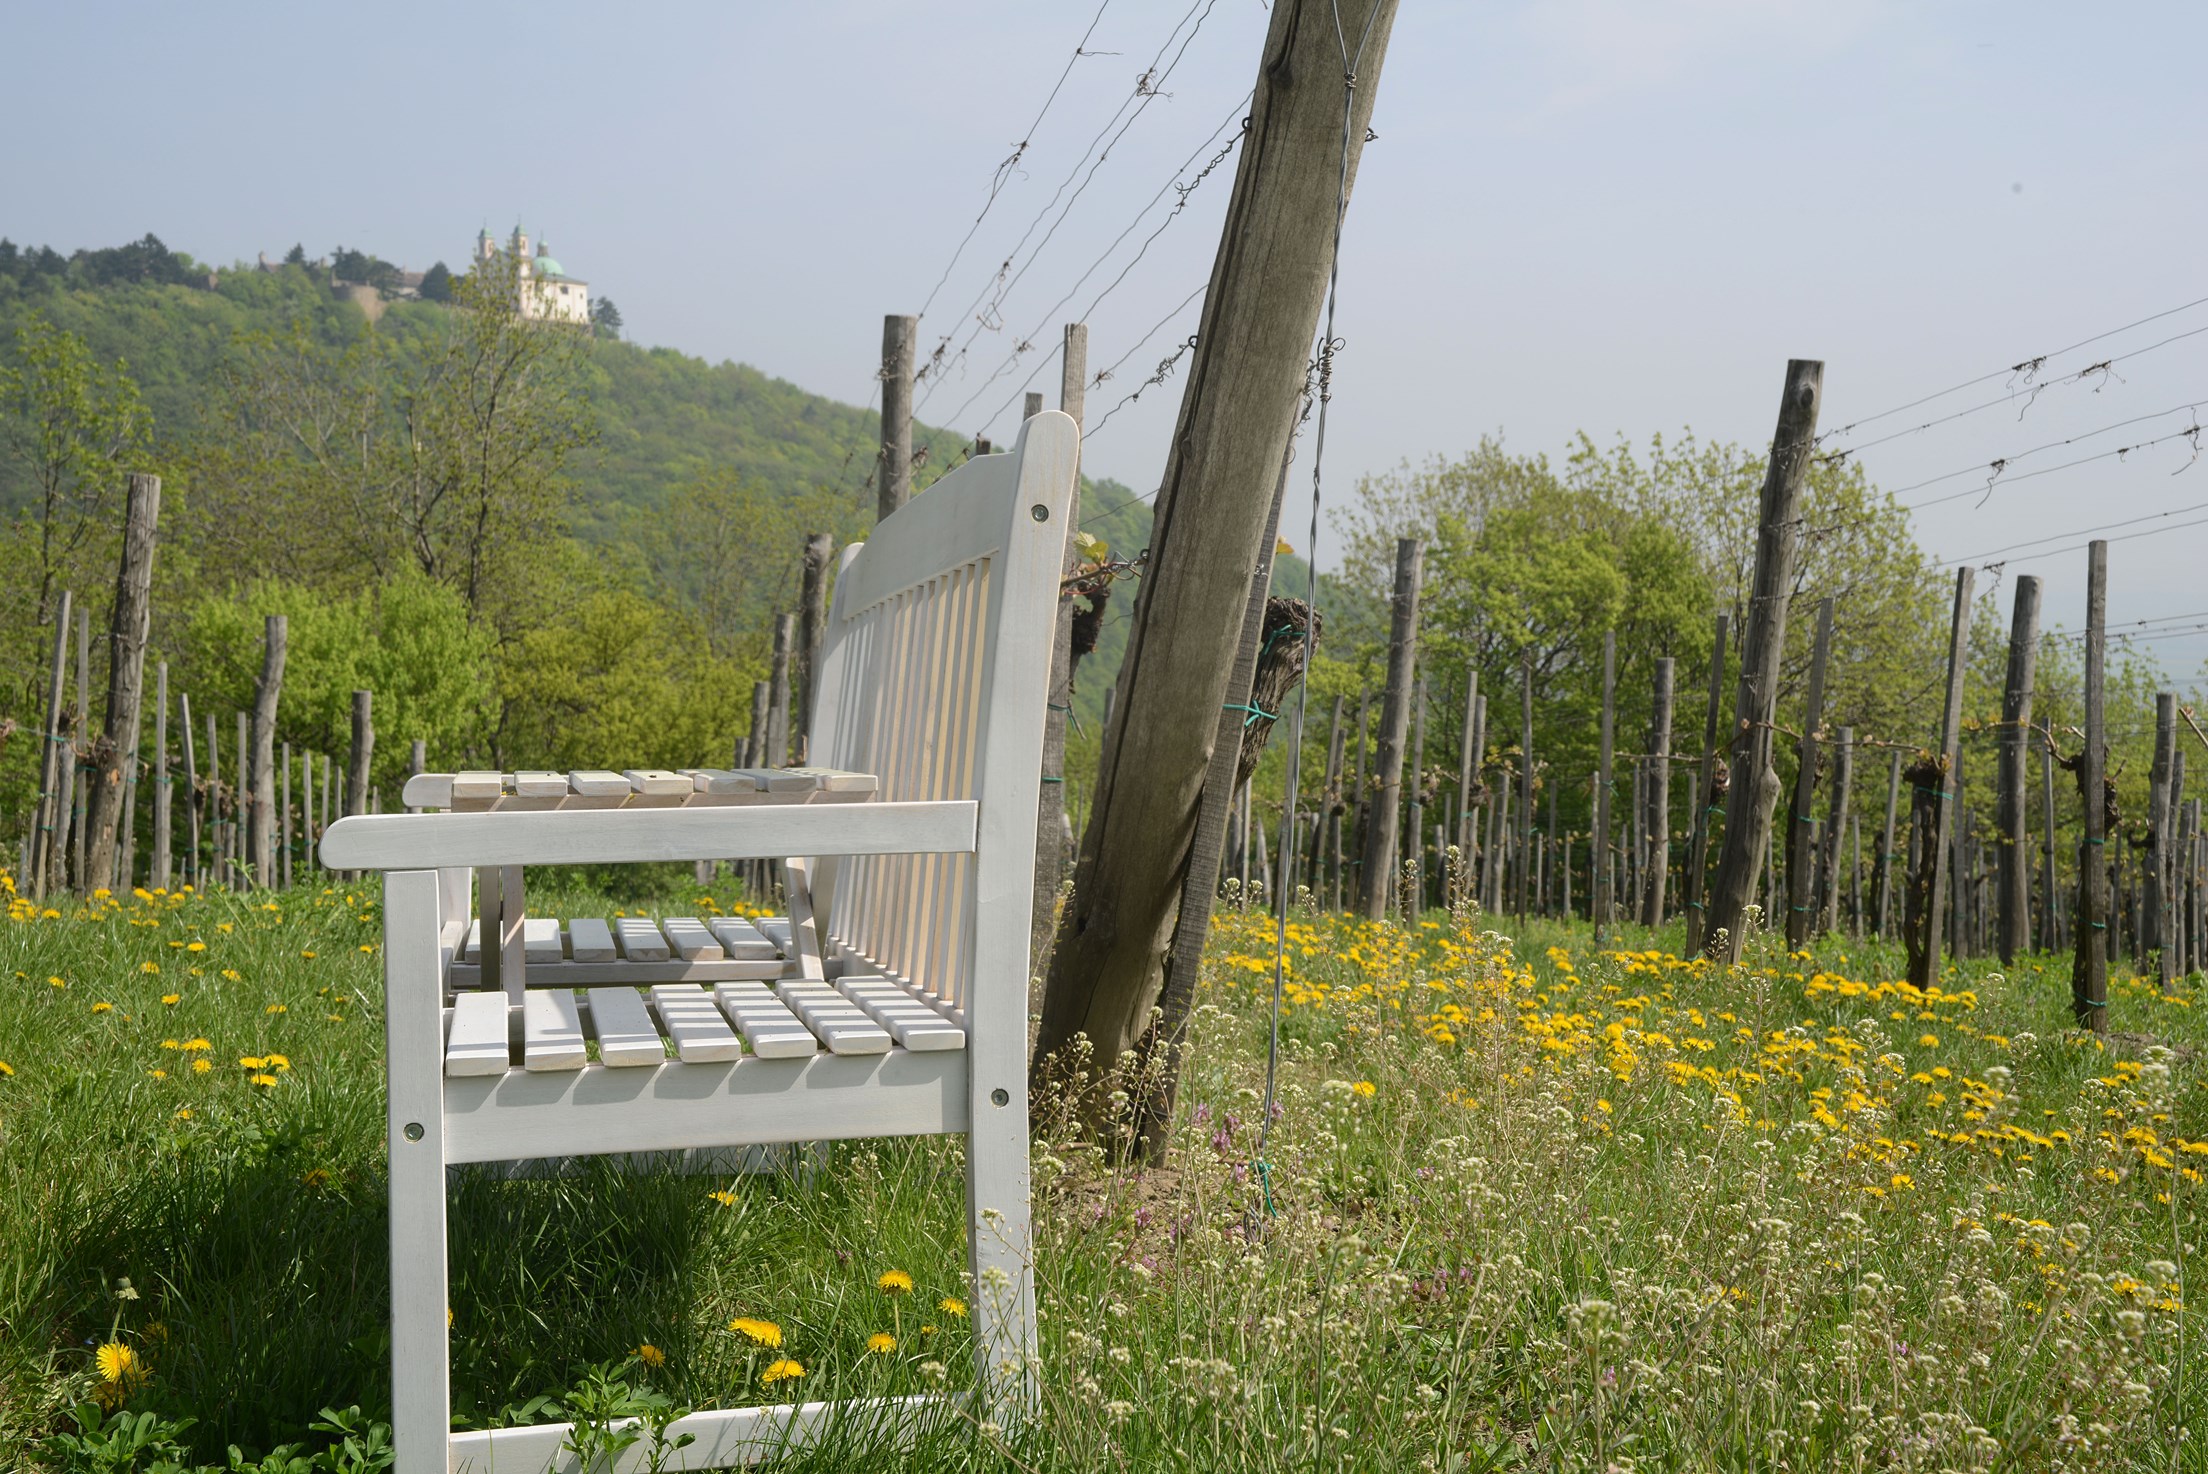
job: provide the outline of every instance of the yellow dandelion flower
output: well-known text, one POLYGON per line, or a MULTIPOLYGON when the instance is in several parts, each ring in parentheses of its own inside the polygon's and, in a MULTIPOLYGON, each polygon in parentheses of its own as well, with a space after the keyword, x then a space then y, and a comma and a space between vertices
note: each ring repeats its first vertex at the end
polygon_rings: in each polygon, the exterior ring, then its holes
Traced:
POLYGON ((160 970, 159 963, 149 960, 141 963, 139 971, 144 974, 158 974, 160 970))
POLYGON ((1352 1088, 1357 1096, 1365 1098, 1375 1097, 1378 1088, 1371 1082, 1364 1079, 1354 1083, 1352 1088))
POLYGON ((50 976, 48 980, 50 986, 57 988, 65 988, 69 985, 65 980, 58 976, 50 976))
POLYGON ((938 1302, 938 1309, 945 1314, 958 1318, 964 1318, 968 1312, 964 1301, 954 1297, 945 1297, 938 1302))
POLYGON ((259 1071, 267 1068, 267 1063, 264 1058, 256 1056, 240 1057, 238 1063, 240 1067, 248 1071, 259 1071))
POLYGON ((884 1272, 877 1278, 877 1288, 885 1293, 894 1294, 908 1294, 914 1289, 914 1282, 909 1274, 899 1269, 892 1269, 884 1272))
POLYGON ((180 1121, 190 1120, 192 1117, 192 1111, 187 1107, 185 1108, 179 1108, 174 1115, 174 1119, 180 1121))
POLYGON ((779 1348, 783 1340, 781 1328, 775 1322, 749 1317, 737 1317, 728 1322, 728 1329, 758 1346, 770 1349, 779 1348))
POLYGON ((193 1060, 192 1066, 193 1072, 203 1074, 211 1071, 213 1067, 210 1060, 203 1058, 193 1060))
POLYGON ((222 970, 221 975, 224 979, 231 981, 242 981, 242 975, 235 969, 231 969, 227 968, 222 970))
POLYGON ((375 947, 371 944, 361 944, 358 949, 360 953, 373 953, 375 947))
POLYGON ((314 1168, 303 1174, 300 1180, 301 1185, 311 1190, 319 1190, 330 1185, 333 1176, 326 1169, 314 1168))
POLYGON ((92 1005, 91 1012, 96 1015, 106 1013, 110 1013, 114 1011, 112 1003, 101 1001, 92 1005))
POLYGON ((1920 1036, 1918 1043, 1923 1047, 1929 1048, 1937 1046, 1940 1042, 1938 1034, 1927 1033, 1920 1036))
POLYGON ((925 1336, 932 1336, 938 1333, 938 1327, 931 1323, 929 1324, 923 1324, 920 1328, 921 1333, 925 1336))
POLYGON ((805 1374, 805 1368, 797 1361, 787 1358, 779 1358, 771 1363, 762 1374, 761 1379, 763 1385, 771 1385, 780 1381, 802 1378, 805 1374))
POLYGON ((877 1332, 869 1337, 866 1344, 867 1351, 872 1354, 885 1354, 893 1352, 897 1349, 897 1338, 888 1332, 877 1332))
POLYGON ((737 1195, 729 1190, 724 1189, 714 1191, 708 1194, 709 1199, 725 1206, 734 1206, 738 1200, 737 1195))
POLYGON ((185 1042, 179 1047, 186 1052, 206 1052, 211 1050, 211 1042, 203 1037, 196 1037, 185 1042))
POLYGON ((12 1077, 15 1072, 12 1067, 6 1061, 0 1061, 0 1078, 12 1077))
POLYGON ((291 1068, 291 1063, 285 1055, 272 1053, 264 1057, 267 1069, 287 1071, 291 1068))
POLYGON ((303 950, 301 956, 305 959, 310 960, 314 960, 318 954, 311 950, 303 950))
POLYGON ((193 940, 186 945, 185 950, 195 953, 206 951, 206 945, 203 941, 197 940, 193 940))
POLYGON ((137 1380, 142 1376, 142 1363, 133 1349, 119 1342, 112 1342, 99 1345, 96 1354, 96 1364, 102 1379, 119 1385, 137 1380))
POLYGON ((181 1002, 181 993, 170 993, 162 996, 160 1001, 167 1006, 174 1006, 181 1002))
POLYGON ((263 1072, 250 1076, 250 1083, 264 1088, 273 1087, 278 1084, 277 1077, 263 1072))
POLYGON ((663 1352, 648 1341, 636 1347, 633 1353, 642 1365, 650 1369, 659 1369, 664 1367, 666 1359, 663 1352))
POLYGON ((151 1078, 158 1079, 164 1079, 168 1077, 168 1072, 164 1069, 158 1068, 148 1069, 147 1073, 151 1078))

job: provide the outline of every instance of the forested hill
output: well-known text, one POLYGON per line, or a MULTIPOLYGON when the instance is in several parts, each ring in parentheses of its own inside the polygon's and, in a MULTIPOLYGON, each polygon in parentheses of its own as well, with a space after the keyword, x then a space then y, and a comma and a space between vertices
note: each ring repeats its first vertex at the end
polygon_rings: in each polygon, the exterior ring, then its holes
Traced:
MULTIPOLYGON (((404 351, 430 337, 444 304, 412 301, 389 302, 376 325, 309 267, 235 268, 212 273, 180 255, 154 259, 157 242, 79 255, 77 269, 33 270, 40 253, 0 252, 0 358, 30 313, 82 336, 98 359, 124 362, 153 414, 156 445, 179 446, 209 428, 225 363, 244 335, 303 332, 327 348, 343 348, 373 332, 404 351), (82 263, 112 254, 123 257, 120 266, 93 270, 82 263)), ((871 410, 817 396, 737 361, 711 363, 676 351, 602 339, 593 344, 586 383, 598 439, 571 466, 579 493, 577 532, 587 537, 613 535, 625 510, 657 510, 674 488, 708 470, 731 472, 783 497, 834 489, 858 508, 872 505, 871 470, 880 422, 871 410)), ((930 447, 921 478, 953 459, 966 442, 954 433, 916 424, 914 445, 930 447)), ((21 469, 0 465, 0 506, 21 503, 21 469)))
MULTIPOLYGON (((41 554, 0 579, 0 606, 19 630, 0 644, 0 716, 26 716, 43 690, 43 624, 51 587, 75 587, 104 619, 123 469, 156 469, 166 480, 153 638, 197 700, 245 701, 258 613, 292 611, 295 633, 317 620, 397 649, 391 622, 413 607, 389 588, 416 558, 396 528, 375 558, 377 496, 403 511, 408 403, 423 404, 447 450, 475 389, 436 382, 453 364, 460 309, 439 301, 362 302, 319 264, 209 269, 153 238, 73 256, 0 244, 0 533, 41 554), (69 404, 71 435, 38 449, 39 405, 69 404), (376 476, 351 468, 341 446, 378 439, 376 476), (76 541, 41 540, 40 528, 74 528, 76 541)), ((744 364, 553 330, 531 402, 507 433, 531 470, 503 490, 488 593, 424 558, 422 572, 466 607, 430 601, 414 613, 444 633, 477 689, 496 688, 480 717, 407 716, 447 761, 527 758, 548 767, 641 759, 645 732, 657 765, 703 760, 748 722, 748 690, 764 672, 775 613, 791 608, 804 533, 862 538, 874 515, 878 414, 822 397, 744 364), (630 690, 639 651, 687 651, 660 659, 652 691, 630 690)), ((1151 508, 1120 485, 1089 484, 1087 530, 1124 556, 1147 545, 1151 508)), ((1094 731, 1123 648, 1131 587, 1118 592, 1075 702, 1084 729, 1094 731)), ((966 454, 964 436, 916 423, 915 487, 923 487, 966 454)), ((432 697, 391 689, 407 672, 343 675, 332 665, 329 685, 373 683, 398 712, 430 711, 432 697)), ((0 771, 0 810, 15 777, 0 771)))

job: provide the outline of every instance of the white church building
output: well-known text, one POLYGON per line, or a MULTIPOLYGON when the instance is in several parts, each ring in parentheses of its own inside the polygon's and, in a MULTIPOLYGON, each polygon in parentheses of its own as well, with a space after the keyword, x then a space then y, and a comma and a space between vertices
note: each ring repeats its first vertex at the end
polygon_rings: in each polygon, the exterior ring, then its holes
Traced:
MULTIPOLYGON (((549 252, 547 241, 539 238, 532 254, 530 237, 517 224, 505 249, 517 264, 518 308, 524 317, 588 325, 590 318, 588 282, 570 276, 549 252)), ((494 260, 502 249, 486 229, 479 232, 475 258, 482 263, 494 260)))

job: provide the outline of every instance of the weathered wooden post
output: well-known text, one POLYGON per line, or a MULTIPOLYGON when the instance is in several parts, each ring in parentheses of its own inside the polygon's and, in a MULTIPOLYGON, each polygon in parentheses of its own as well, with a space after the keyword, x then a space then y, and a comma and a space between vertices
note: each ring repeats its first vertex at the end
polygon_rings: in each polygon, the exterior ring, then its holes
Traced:
POLYGON ((2150 775, 2149 823, 2142 947, 2158 951, 2158 977, 2166 988, 2176 977, 2167 921, 2172 914, 2172 884, 2174 857, 2171 805, 2171 766, 2176 753, 2176 693, 2163 691, 2156 696, 2156 740, 2150 775))
POLYGON ((280 857, 280 885, 288 891, 294 885, 294 855, 292 763, 292 746, 287 740, 281 746, 278 811, 280 826, 278 849, 280 857))
POLYGON ((1692 792, 1688 844, 1681 882, 1686 934, 1683 956, 1694 957, 1703 950, 1706 907, 1704 900, 1710 817, 1722 811, 1723 788, 1718 781, 1721 752, 1719 741, 1726 649, 1729 619, 1725 614, 1715 616, 1715 630, 1709 676, 1706 714, 1701 754, 1692 792))
POLYGON ((1882 938, 1890 935, 1890 905, 1895 861, 1899 858, 1895 851, 1895 833, 1897 806, 1902 772, 1902 753, 1898 747, 1890 751, 1889 785, 1876 870, 1876 885, 1874 905, 1874 933, 1882 938))
POLYGON ((259 876, 251 869, 249 836, 254 823, 253 758, 249 734, 250 718, 243 710, 234 712, 234 769, 236 774, 231 813, 229 860, 233 887, 248 888, 256 884, 259 876))
POLYGON ((131 891, 135 886, 135 856, 136 812, 144 706, 141 669, 141 693, 132 715, 123 764, 122 801, 118 822, 119 834, 112 886, 118 893, 131 891))
POLYGON ((2084 830, 2073 977, 2074 1015, 2079 1026, 2100 1034, 2107 1033, 2107 924, 2109 915, 2105 847, 2114 802, 2106 777, 2105 726, 2105 643, 2107 541, 2095 540, 2089 544, 2087 610, 2085 646, 2084 747, 2078 766, 2084 821, 2084 830))
POLYGON ((1815 853, 1810 831, 1821 758, 1820 730, 1825 679, 1831 639, 1834 602, 1829 596, 1819 602, 1803 730, 1798 745, 1798 766, 1788 829, 1785 933, 1789 951, 1800 951, 1807 943, 1811 931, 1815 853))
POLYGON ((60 819, 66 807, 61 796, 66 784, 67 765, 64 710, 68 643, 73 602, 71 591, 61 590, 58 601, 41 756, 41 772, 29 876, 34 900, 44 900, 55 870, 60 835, 65 832, 60 819))
POLYGON ((273 614, 266 617, 263 668, 257 685, 251 723, 251 779, 252 846, 249 860, 256 885, 277 886, 282 880, 281 852, 277 848, 277 791, 275 765, 275 733, 288 641, 288 621, 285 615, 273 614))
POLYGON ((163 661, 156 666, 156 724, 155 733, 152 851, 148 885, 157 892, 166 891, 171 886, 173 871, 172 851, 173 843, 172 825, 173 778, 169 768, 168 745, 168 724, 169 708, 167 663, 163 661))
POLYGON ((827 533, 808 534, 803 549, 801 592, 795 661, 794 748, 800 762, 811 762, 809 736, 815 687, 815 663, 825 638, 828 572, 834 551, 834 539, 827 533))
POLYGON ((1457 842, 1460 852, 1460 864, 1469 865, 1475 849, 1472 824, 1474 784, 1480 756, 1476 748, 1479 689, 1479 671, 1467 661, 1463 725, 1460 736, 1457 808, 1457 842))
POLYGON ((1789 363, 1773 445, 1760 498, 1758 546, 1742 650, 1724 841, 1708 912, 1706 949, 1726 963, 1739 960, 1746 906, 1768 856, 1772 817, 1781 789, 1772 761, 1775 705, 1800 519, 1798 508, 1813 446, 1821 394, 1822 362, 1795 359, 1789 363), (1720 930, 1726 938, 1720 948, 1713 944, 1720 930))
POLYGON ((188 694, 180 693, 180 721, 185 779, 185 798, 189 844, 186 850, 183 877, 186 884, 204 890, 207 882, 200 851, 206 802, 199 779, 194 747, 195 731, 188 694))
POLYGON ((135 759, 135 737, 143 695, 144 658, 150 620, 150 589, 154 566, 161 483, 157 475, 133 474, 128 477, 125 523, 110 629, 108 683, 103 738, 92 750, 93 779, 89 785, 89 839, 84 889, 111 884, 116 867, 119 822, 125 812, 125 771, 135 759))
POLYGON ((1851 802, 1854 760, 1854 730, 1852 726, 1839 727, 1835 749, 1835 766, 1829 801, 1828 820, 1825 826, 1826 863, 1823 868, 1824 883, 1821 930, 1828 933, 1839 929, 1843 866, 1843 841, 1846 837, 1851 802))
MULTIPOLYGON (((2060 915, 2056 857, 2056 825, 2054 769, 2056 761, 2051 735, 2042 747, 2044 841, 2042 863, 2042 950, 2055 951, 2060 947, 2060 915)), ((2182 764, 2181 751, 2175 761, 2182 764)), ((2180 769, 2173 766, 2173 777, 2180 769)))
POLYGON ((1425 827, 1425 806, 1423 801, 1426 699, 1426 673, 1421 666, 1414 677, 1413 686, 1411 742, 1407 762, 1406 810, 1407 866, 1411 874, 1407 883, 1399 877, 1398 884, 1406 887, 1402 907, 1406 921, 1414 921, 1424 904, 1425 868, 1422 862, 1425 827))
POLYGON ((790 687, 792 650, 796 634, 796 617, 789 613, 776 616, 771 671, 766 766, 776 768, 788 767, 790 761, 790 687))
POLYGON ((207 869, 212 883, 230 884, 227 856, 226 806, 222 782, 217 719, 212 711, 205 713, 205 732, 207 767, 207 834, 209 851, 207 869))
POLYGON ((877 510, 878 519, 886 519, 906 503, 911 493, 911 424, 914 357, 917 317, 890 314, 884 318, 881 376, 881 407, 877 510))
POLYGON ((1408 732, 1422 571, 1423 543, 1417 538, 1398 539, 1387 679, 1376 759, 1378 790, 1372 800, 1364 853, 1362 914, 1371 921, 1386 916, 1396 862, 1405 748, 1408 732))
POLYGON ((1607 945, 1613 898, 1608 853, 1611 831, 1611 795, 1614 739, 1615 655, 1615 631, 1606 631, 1603 638, 1602 695, 1599 733, 1599 759, 1594 795, 1594 831, 1590 839, 1592 871, 1590 881, 1594 942, 1597 949, 1607 945))
POLYGON ((91 781, 93 776, 90 704, 91 666, 89 608, 80 604, 77 611, 76 674, 72 737, 69 868, 69 883, 88 895, 93 888, 88 876, 88 817, 91 781))
POLYGON ((1527 920, 1529 893, 1534 880, 1532 839, 1535 819, 1535 758, 1532 750, 1533 734, 1532 655, 1530 649, 1521 653, 1521 766, 1519 803, 1519 867, 1516 913, 1521 932, 1527 920))
POLYGON ((1909 938, 1910 982, 1921 990, 1931 987, 1939 977, 1942 936, 1942 909, 1947 900, 1955 779, 1959 764, 1959 730, 1968 645, 1974 571, 1966 565, 1957 570, 1940 745, 1923 771, 1910 774, 1919 799, 1928 799, 1930 812, 1925 815, 1924 848, 1919 858, 1921 876, 1910 879, 1912 911, 1916 909, 1917 891, 1923 889, 1922 904, 1909 938))
POLYGON ((1652 699, 1653 708, 1649 745, 1647 813, 1644 823, 1647 879, 1643 889, 1641 924, 1651 929, 1663 924, 1669 863, 1669 794, 1674 688, 1674 659, 1667 656, 1656 659, 1652 699))
POLYGON ((2036 661, 2041 580, 2026 574, 2017 580, 2003 699, 2001 738, 1997 776, 1997 950, 2005 965, 2029 947, 2029 863, 2025 794, 2026 741, 2031 718, 2036 661))

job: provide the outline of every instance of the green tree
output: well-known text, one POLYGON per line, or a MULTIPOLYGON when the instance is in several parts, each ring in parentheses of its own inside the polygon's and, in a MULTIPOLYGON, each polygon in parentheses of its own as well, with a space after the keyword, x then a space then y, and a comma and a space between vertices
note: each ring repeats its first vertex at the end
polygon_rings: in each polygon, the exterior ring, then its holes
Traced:
POLYGON ((453 294, 453 275, 441 260, 434 263, 424 274, 418 290, 422 300, 436 302, 450 302, 453 294))
POLYGON ((302 243, 296 243, 285 254, 283 258, 283 264, 303 267, 307 264, 307 260, 302 243))
POLYGON ((31 627, 48 622, 59 588, 69 586, 88 597, 112 580, 111 544, 116 542, 124 473, 145 467, 152 421, 124 362, 99 363, 83 339, 34 313, 16 330, 13 362, 0 367, 0 449, 14 465, 16 483, 29 491, 6 535, 19 580, 8 583, 29 596, 13 614, 31 627))
POLYGON ((618 308, 610 298, 602 297, 591 302, 590 314, 595 334, 602 338, 617 340, 622 336, 623 320, 618 308))

